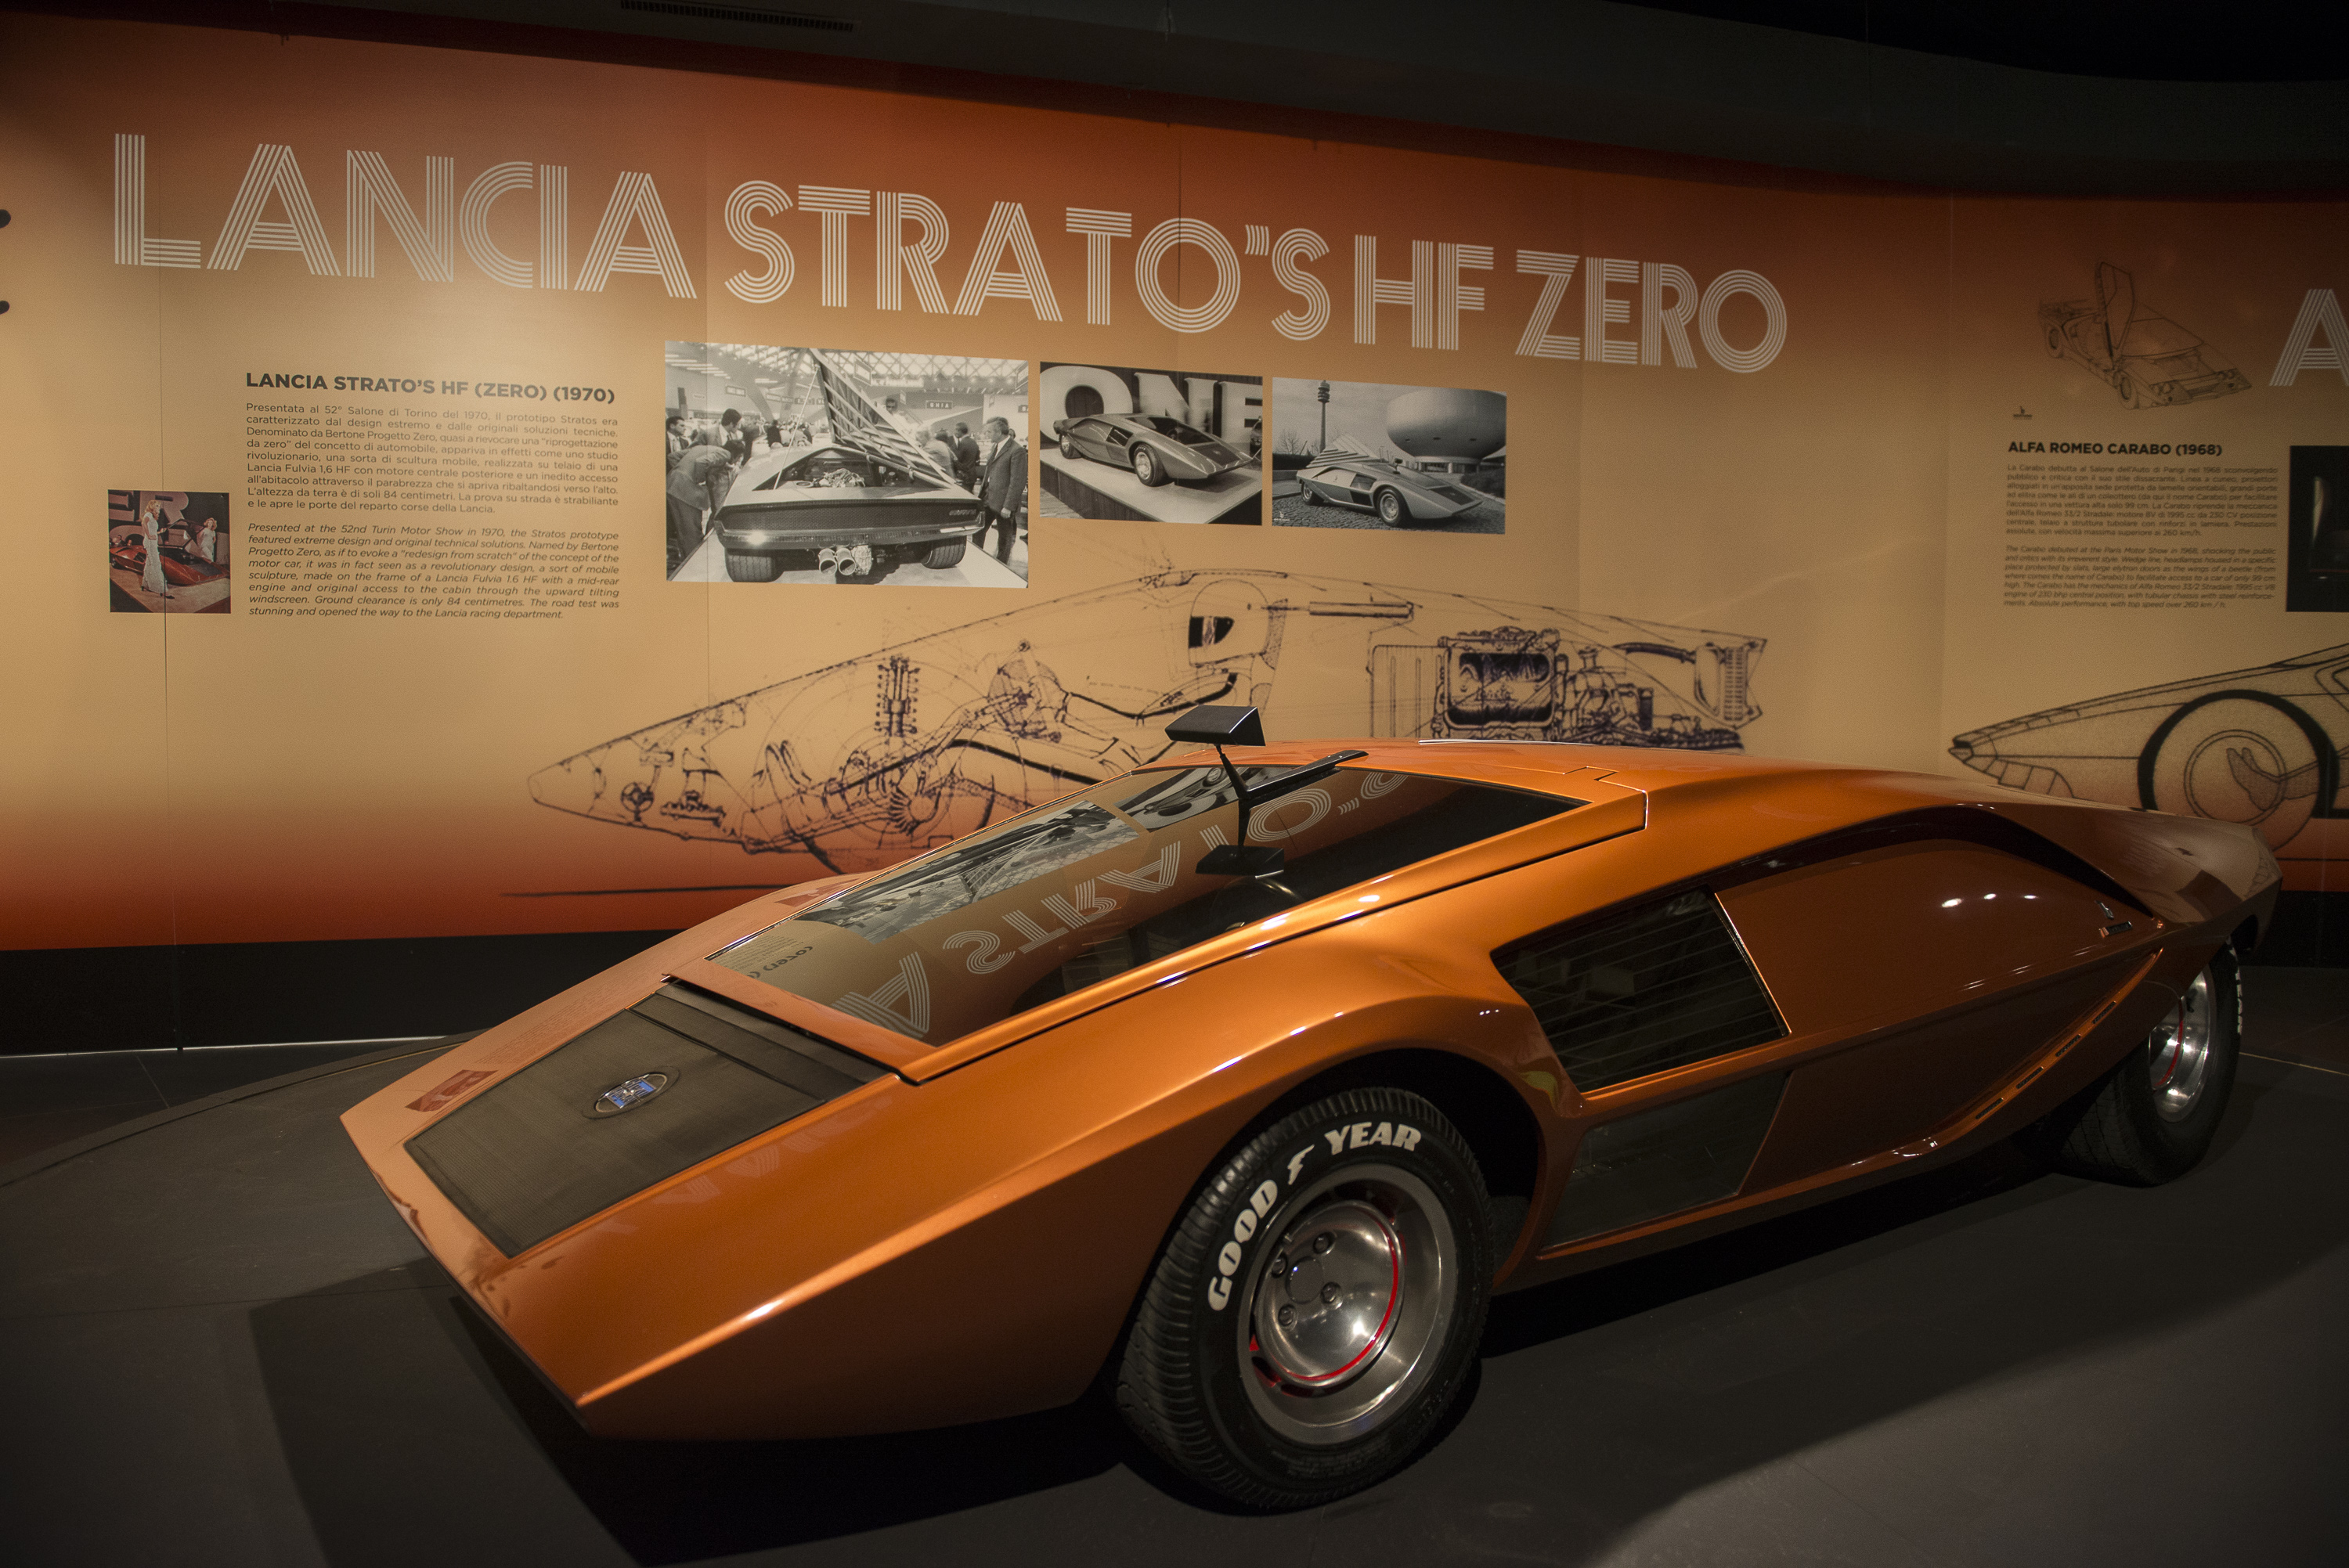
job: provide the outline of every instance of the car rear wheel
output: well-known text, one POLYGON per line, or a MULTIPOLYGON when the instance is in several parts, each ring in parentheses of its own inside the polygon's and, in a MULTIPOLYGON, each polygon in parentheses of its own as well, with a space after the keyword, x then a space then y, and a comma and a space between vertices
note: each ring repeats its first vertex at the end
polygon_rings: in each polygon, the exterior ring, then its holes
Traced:
POLYGON ((1391 526, 1398 524, 1407 520, 1407 508, 1399 491, 1390 489, 1379 491, 1374 500, 1375 509, 1381 521, 1391 526))
POLYGON ((2155 1186, 2183 1174, 2199 1162, 2210 1146, 2230 1095, 2240 1047, 2240 979, 2234 955, 2223 950, 2183 988, 2172 1011, 2106 1078, 2030 1130, 2025 1140, 2046 1163, 2071 1174, 2133 1185, 2155 1186))
POLYGON ((924 558, 923 564, 929 569, 943 570, 954 567, 961 562, 967 551, 968 541, 963 538, 932 546, 924 558))
POLYGON ((1143 486, 1155 487, 1166 483, 1169 477, 1162 464, 1147 447, 1136 443, 1129 451, 1129 460, 1135 477, 1143 486))
POLYGON ((1495 1258, 1486 1190, 1474 1154, 1434 1105, 1408 1091, 1377 1088, 1339 1093, 1289 1115, 1257 1137, 1205 1182, 1170 1238, 1137 1309, 1117 1375, 1117 1406, 1136 1434, 1189 1479, 1245 1505, 1264 1508, 1310 1507, 1370 1485, 1406 1463, 1461 1391, 1482 1334, 1495 1258))
POLYGON ((779 574, 781 565, 781 561, 773 555, 727 551, 725 554, 725 568, 729 579, 735 582, 766 583, 774 581, 779 574))

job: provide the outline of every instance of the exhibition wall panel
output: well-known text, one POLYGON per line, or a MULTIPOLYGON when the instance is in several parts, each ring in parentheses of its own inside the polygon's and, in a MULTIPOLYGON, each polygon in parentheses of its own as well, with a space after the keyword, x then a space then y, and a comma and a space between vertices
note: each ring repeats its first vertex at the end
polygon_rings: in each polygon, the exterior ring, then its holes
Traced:
POLYGON ((2349 339, 2333 294, 2346 215, 2334 201, 2118 204, 1613 173, 827 86, 395 46, 16 15, 1 18, 0 458, 19 593, 0 628, 11 745, 0 749, 0 950, 391 942, 674 928, 771 885, 881 864, 1162 752, 1165 715, 1212 696, 1258 703, 1274 734, 1553 738, 1984 772, 2013 785, 2259 822, 2300 893, 2326 892, 2349 709, 2349 655, 2323 656, 2349 609, 2349 339))

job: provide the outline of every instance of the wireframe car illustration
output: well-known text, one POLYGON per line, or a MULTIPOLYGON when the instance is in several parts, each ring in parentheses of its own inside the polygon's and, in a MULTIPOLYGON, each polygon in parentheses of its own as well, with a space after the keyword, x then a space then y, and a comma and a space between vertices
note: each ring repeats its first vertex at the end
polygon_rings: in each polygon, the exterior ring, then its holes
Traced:
POLYGON ((1329 503, 1371 511, 1386 524, 1443 521, 1460 515, 1493 499, 1437 474, 1415 470, 1386 459, 1326 453, 1299 471, 1299 488, 1309 498, 1329 503))
POLYGON ((2199 1159, 2225 1107, 2236 1061, 2236 961, 2271 917, 2276 866, 2249 830, 1890 772, 1625 748, 1363 739, 1264 747, 1254 708, 1209 706, 1167 727, 1190 750, 1093 784, 884 872, 780 891, 688 932, 457 1047, 345 1115, 347 1132, 422 1243, 595 1433, 639 1438, 807 1437, 945 1426, 1061 1405, 1105 1381, 1132 1427, 1186 1475, 1249 1506, 1305 1506, 1357 1490, 1409 1460, 1464 1386, 1492 1293, 1544 1282, 1951 1160, 2017 1133, 2059 1166, 2132 1183, 2165 1181, 2199 1159))
POLYGON ((1171 482, 1200 483, 1248 463, 1250 458, 1219 439, 1181 421, 1164 416, 1109 413, 1054 420, 1053 427, 1063 456, 1081 457, 1130 469, 1142 484, 1154 487, 1171 482))
POLYGON ((2225 356, 2182 326, 2137 300, 2131 273, 2109 263, 2097 265, 2095 295, 2093 299, 2042 303, 2037 313, 2050 355, 2075 359, 2107 382, 2128 407, 2140 408, 2207 400, 2248 389, 2250 381, 2225 356))
POLYGON ((1385 738, 1568 741, 1707 751, 1738 749, 1741 731, 1763 713, 1754 681, 1764 643, 1751 635, 1358 581, 1233 568, 1172 571, 1058 599, 883 648, 605 738, 531 774, 527 787, 539 804, 596 822, 788 857, 767 874, 776 882, 880 867, 1164 756, 1167 717, 1203 703, 1245 699, 1294 732, 1360 731, 1385 738))
POLYGON ((2287 887, 2315 890, 2320 862, 2343 849, 2342 752, 2349 743, 2349 644, 2266 665, 2104 696, 1987 726, 1952 738, 1951 756, 2012 789, 2241 823, 2256 830, 2282 860, 2287 887))
POLYGON ((983 528, 978 500, 877 404, 854 377, 812 349, 815 380, 830 417, 830 439, 812 447, 774 449, 752 459, 735 478, 713 521, 730 581, 771 583, 783 572, 830 569, 841 583, 875 583, 908 562, 943 570, 961 562, 970 538, 983 528))

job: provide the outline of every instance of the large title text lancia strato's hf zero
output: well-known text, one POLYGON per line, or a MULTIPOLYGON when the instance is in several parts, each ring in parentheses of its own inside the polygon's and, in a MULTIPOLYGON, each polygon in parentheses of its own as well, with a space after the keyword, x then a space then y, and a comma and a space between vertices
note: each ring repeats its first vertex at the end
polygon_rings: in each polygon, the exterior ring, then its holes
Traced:
POLYGON ((2271 919, 2278 876, 2266 845, 2245 827, 2007 791, 1982 781, 1637 748, 1381 739, 1264 747, 1255 709, 1207 707, 1169 727, 1175 739, 1213 746, 1094 784, 879 873, 790 888, 709 922, 472 1039, 347 1113, 346 1128, 423 1244, 595 1433, 640 1438, 803 1437, 937 1427, 1053 1407, 1106 1387, 1139 1436, 1197 1482, 1256 1507, 1301 1506, 1361 1488, 1404 1463, 1457 1396, 1475 1357, 1488 1297, 1778 1212, 2018 1136, 2057 1167, 2137 1184, 2174 1178, 2202 1157, 2226 1105, 2238 1056, 2237 959, 2271 919))

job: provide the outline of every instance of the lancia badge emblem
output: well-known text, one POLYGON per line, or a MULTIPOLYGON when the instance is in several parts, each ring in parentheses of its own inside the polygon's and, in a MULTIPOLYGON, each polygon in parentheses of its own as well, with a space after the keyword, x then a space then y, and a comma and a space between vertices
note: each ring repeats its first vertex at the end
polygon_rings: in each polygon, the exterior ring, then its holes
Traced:
POLYGON ((669 1074, 655 1071, 631 1078, 605 1090, 596 1098, 590 1109, 590 1114, 598 1117, 617 1115, 659 1094, 671 1082, 669 1074))

